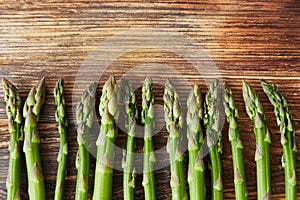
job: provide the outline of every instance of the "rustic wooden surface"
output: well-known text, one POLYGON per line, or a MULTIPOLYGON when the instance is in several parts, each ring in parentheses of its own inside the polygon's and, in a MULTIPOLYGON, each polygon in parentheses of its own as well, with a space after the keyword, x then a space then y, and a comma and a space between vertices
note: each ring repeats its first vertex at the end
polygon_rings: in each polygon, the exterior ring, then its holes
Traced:
MULTIPOLYGON (((76 174, 75 165, 75 157, 77 149, 76 138, 72 107, 72 96, 80 97, 79 89, 73 88, 78 70, 90 52, 96 48, 100 43, 113 35, 131 28, 146 27, 166 28, 171 33, 178 32, 191 38, 203 46, 216 64, 223 79, 232 87, 240 114, 240 124, 241 137, 244 143, 244 155, 249 199, 256 199, 256 177, 254 157, 255 147, 255 139, 252 129, 252 125, 245 112, 242 98, 241 81, 246 80, 257 90, 263 103, 272 140, 270 147, 272 189, 273 199, 284 199, 284 175, 281 165, 282 148, 280 142, 280 136, 271 106, 259 85, 259 78, 278 84, 289 103, 296 127, 296 142, 300 144, 300 115, 299 111, 300 101, 300 2, 296 0, 266 1, 261 2, 235 1, 174 1, 168 0, 158 3, 130 1, 124 2, 87 0, 63 1, 48 1, 19 3, 23 1, 0 1, 0 78, 5 77, 17 85, 24 100, 30 89, 42 76, 46 76, 48 93, 38 126, 41 139, 40 147, 46 184, 47 199, 53 199, 57 163, 56 159, 59 145, 59 140, 54 115, 55 111, 52 90, 58 78, 65 78, 65 93, 67 104, 67 114, 70 124, 68 139, 69 144, 68 173, 66 180, 65 199, 74 199, 76 174)), ((99 98, 103 83, 110 73, 115 73, 118 80, 130 68, 142 64, 157 63, 169 65, 181 73, 188 83, 199 82, 204 93, 207 89, 202 79, 185 60, 169 52, 162 52, 158 50, 136 50, 125 54, 114 62, 99 83, 98 92, 99 98)), ((9 138, 4 101, 0 100, 0 199, 5 199, 6 191, 5 185, 8 163, 8 144, 9 138)), ((224 199, 234 199, 234 191, 230 144, 227 138, 227 124, 223 129, 224 141, 224 153, 222 157, 224 176, 224 199)), ((169 186, 170 168, 166 167, 155 172, 158 199, 171 199, 171 191, 169 186)), ((122 199, 122 172, 115 171, 114 176, 113 199, 122 199)), ((165 146, 166 138, 165 128, 154 136, 155 149, 165 146)), ((23 159, 21 199, 28 199, 25 168, 23 159)), ((136 199, 143 199, 142 176, 138 174, 135 192, 136 199)), ((155 87, 157 103, 162 105, 162 87, 158 83, 155 87)), ((90 194, 92 190, 95 159, 91 159, 90 194)), ((152 70, 138 73, 139 78, 144 78, 147 73, 156 76, 161 72, 152 70)), ((120 134, 117 143, 120 147, 124 146, 125 134, 120 134)), ((208 70, 202 74, 210 79, 215 77, 215 73, 208 70)), ((142 140, 138 139, 137 144, 138 152, 142 151, 142 140)), ((297 158, 297 175, 300 179, 300 162, 297 158)), ((187 94, 186 88, 177 86, 180 93, 187 94)), ((162 110, 158 109, 158 121, 163 119, 162 110)), ((210 197, 209 185, 207 185, 208 197, 210 197)), ((298 198, 300 198, 300 187, 298 186, 298 198)), ((140 95, 140 89, 136 92, 140 95)))

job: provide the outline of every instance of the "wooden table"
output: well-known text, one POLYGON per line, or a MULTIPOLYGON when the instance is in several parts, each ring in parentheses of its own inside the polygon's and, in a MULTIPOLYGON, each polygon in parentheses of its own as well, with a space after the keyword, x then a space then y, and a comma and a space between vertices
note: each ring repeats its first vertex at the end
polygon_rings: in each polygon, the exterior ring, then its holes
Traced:
MULTIPOLYGON (((217 77, 227 82, 233 90, 240 113, 239 125, 244 147, 244 156, 249 199, 256 199, 256 174, 254 157, 255 149, 255 140, 252 123, 246 114, 242 98, 241 81, 245 80, 257 90, 263 103, 272 140, 270 147, 272 192, 274 199, 284 199, 284 174, 281 165, 282 148, 280 142, 280 134, 274 116, 272 107, 260 86, 259 80, 263 79, 277 84, 289 102, 296 129, 300 127, 299 99, 300 95, 300 1, 293 0, 253 2, 243 1, 174 1, 168 0, 157 3, 145 1, 141 2, 134 1, 122 2, 109 1, 105 2, 78 0, 68 2, 60 0, 49 2, 45 1, 24 3, 10 1, 0 3, 0 76, 6 78, 17 85, 24 101, 30 89, 44 75, 47 81, 47 97, 38 126, 41 139, 40 147, 47 192, 47 199, 52 199, 54 193, 59 141, 54 115, 55 109, 52 91, 58 78, 65 79, 65 93, 67 105, 67 114, 70 124, 68 135, 69 148, 68 165, 68 174, 66 180, 65 199, 74 199, 76 174, 75 161, 77 146, 73 107, 78 103, 82 88, 74 87, 88 82, 90 78, 103 72, 98 89, 98 100, 104 82, 111 73, 115 74, 118 81, 126 72, 137 85, 138 102, 140 99, 142 79, 148 74, 156 80, 154 87, 156 96, 158 129, 154 139, 155 150, 165 146, 167 135, 163 126, 162 94, 163 88, 161 82, 166 78, 175 79, 177 89, 184 99, 188 92, 188 85, 199 83, 203 92, 207 90, 205 80, 209 81, 217 77), (100 49, 104 50, 96 52, 100 56, 99 65, 104 63, 115 51, 119 53, 124 50, 123 54, 115 57, 104 72, 97 67, 84 71, 85 77, 78 77, 93 52, 100 49), (149 44, 135 46, 129 43, 149 39, 149 32, 140 31, 138 37, 134 37, 134 29, 145 28, 160 32, 165 36, 166 47, 160 44, 159 35, 155 48, 148 48, 149 44), (216 68, 204 67, 200 73, 195 68, 192 62, 205 63, 210 57, 209 64, 215 64, 216 68), (195 47, 204 48, 200 51, 207 54, 203 57, 184 58, 178 51, 183 50, 184 55, 197 55, 195 47), (115 41, 119 33, 119 44, 112 42, 112 48, 100 46, 109 41, 115 41), (179 49, 170 49, 173 40, 180 43, 179 49), (144 70, 128 71, 144 65, 144 70), (182 41, 193 41, 194 46, 190 46, 182 41), (177 74, 167 69, 174 69, 177 74)), ((5 102, 0 100, 0 138, 0 198, 5 200, 6 190, 5 185, 8 163, 8 146, 9 136, 5 111, 5 102)), ((224 125, 223 134, 224 151, 222 158, 224 177, 224 199, 234 199, 234 190, 230 143, 227 138, 228 125, 224 125)), ((171 190, 169 184, 170 175, 168 166, 156 171, 157 199, 171 199, 171 190)), ((113 199, 122 199, 122 172, 116 170, 114 176, 113 199)), ((26 170, 23 158, 21 199, 28 199, 27 190, 26 170)), ((135 191, 135 199, 143 199, 142 175, 138 174, 136 178, 137 185, 135 191)), ((90 196, 92 192, 95 159, 91 159, 90 196)), ((121 148, 125 142, 125 134, 121 132, 116 145, 121 148)), ((138 152, 142 152, 143 141, 140 137, 137 141, 138 152)), ((209 173, 207 170, 207 191, 210 198, 209 173)), ((297 176, 300 177, 300 163, 297 158, 297 176)), ((296 130, 296 143, 300 142, 300 132, 296 130)), ((298 196, 300 196, 300 190, 298 186, 298 196)))

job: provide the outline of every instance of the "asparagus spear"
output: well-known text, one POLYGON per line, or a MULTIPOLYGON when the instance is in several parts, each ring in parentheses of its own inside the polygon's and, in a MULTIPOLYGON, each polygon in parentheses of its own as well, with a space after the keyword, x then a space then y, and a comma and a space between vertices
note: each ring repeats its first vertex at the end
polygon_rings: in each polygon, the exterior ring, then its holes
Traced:
POLYGON ((25 118, 24 131, 25 136, 23 150, 25 154, 27 170, 28 178, 29 186, 28 184, 29 198, 32 200, 44 200, 46 197, 44 184, 44 180, 39 150, 40 137, 38 131, 37 124, 39 120, 41 108, 44 102, 46 93, 45 79, 43 78, 37 85, 33 87, 29 93, 23 108, 23 117, 25 118))
POLYGON ((238 112, 233 96, 232 91, 225 83, 224 104, 225 111, 226 117, 226 119, 229 124, 229 132, 228 130, 229 141, 231 142, 232 150, 232 155, 234 174, 234 179, 235 189, 236 199, 239 200, 246 200, 248 197, 246 187, 245 175, 243 159, 243 145, 241 140, 239 137, 238 122, 238 112))
POLYGON ((138 113, 137 106, 136 97, 131 85, 128 80, 124 79, 123 78, 121 83, 122 89, 122 94, 125 110, 126 116, 127 114, 126 121, 126 127, 128 136, 127 139, 127 143, 126 150, 124 154, 122 165, 124 171, 123 176, 123 184, 124 196, 124 200, 133 200, 134 198, 135 177, 133 165, 133 153, 135 149, 135 127, 136 121, 138 117, 138 113))
POLYGON ((167 151, 169 154, 170 159, 171 179, 170 183, 172 190, 172 200, 187 200, 188 198, 185 186, 185 182, 183 164, 183 154, 181 149, 181 145, 182 139, 180 132, 183 125, 183 121, 181 109, 179 101, 179 97, 171 82, 168 79, 165 84, 164 93, 164 106, 166 127, 169 134, 167 146, 167 151))
POLYGON ((117 135, 117 128, 116 121, 118 120, 119 114, 118 106, 120 97, 119 98, 119 93, 115 78, 112 74, 103 87, 102 94, 100 99, 100 103, 99 110, 101 118, 101 124, 99 136, 96 143, 97 147, 97 157, 95 175, 94 192, 93 196, 93 200, 107 200, 111 199, 112 195, 112 188, 113 168, 112 170, 114 159, 114 142, 117 135))
POLYGON ((295 169, 296 168, 295 161, 296 152, 295 135, 295 130, 292 121, 292 119, 288 104, 285 98, 281 93, 277 86, 273 84, 268 83, 264 81, 261 81, 261 84, 265 93, 266 93, 270 101, 274 107, 274 112, 277 119, 277 123, 280 128, 281 136, 281 141, 283 148, 283 152, 282 165, 284 169, 285 173, 285 182, 286 200, 293 200, 297 198, 296 174, 295 169))
POLYGON ((57 82, 53 92, 56 106, 57 108, 55 115, 56 121, 58 124, 58 129, 60 136, 60 147, 58 157, 57 156, 58 168, 56 182, 55 194, 54 199, 57 200, 61 200, 63 197, 63 191, 65 183, 66 170, 66 166, 68 150, 67 142, 66 137, 68 125, 67 119, 65 117, 65 101, 63 91, 63 80, 61 79, 57 81, 57 82))
POLYGON ((4 99, 6 103, 6 112, 8 119, 8 128, 10 135, 10 139, 9 150, 10 154, 9 161, 9 167, 6 185, 7 189, 7 200, 20 200, 20 173, 21 169, 20 164, 20 152, 21 142, 23 139, 21 132, 21 125, 22 121, 21 110, 21 99, 17 89, 14 85, 7 80, 3 78, 2 82, 4 93, 4 99))
POLYGON ((95 96, 97 85, 96 83, 92 83, 83 93, 81 101, 77 107, 76 111, 76 115, 77 135, 78 149, 76 161, 77 175, 76 189, 75 200, 86 200, 88 197, 88 183, 90 164, 90 155, 88 150, 89 142, 89 133, 94 121, 95 117, 94 109, 95 103, 95 96))
POLYGON ((156 200, 155 185, 155 179, 153 171, 153 165, 155 162, 155 156, 153 150, 152 135, 154 123, 153 121, 154 115, 154 96, 152 90, 152 81, 150 77, 147 77, 144 82, 142 89, 142 122, 145 126, 144 131, 144 162, 143 177, 143 181, 142 183, 144 187, 145 197, 146 200, 156 200))
POLYGON ((263 199, 264 200, 271 199, 270 171, 269 150, 269 145, 271 141, 269 132, 266 126, 266 119, 264 114, 262 105, 260 102, 256 92, 243 80, 243 96, 245 103, 247 113, 249 117, 254 123, 254 131, 256 139, 256 150, 255 157, 257 172, 257 196, 259 200, 263 199))
POLYGON ((219 85, 219 81, 216 79, 210 86, 205 98, 204 115, 204 122, 206 130, 207 138, 207 145, 210 151, 209 155, 210 157, 211 172, 212 184, 212 199, 217 200, 223 200, 223 194, 222 171, 221 161, 222 145, 222 134, 220 128, 220 106, 219 85))
POLYGON ((206 198, 205 178, 204 173, 205 168, 202 157, 203 157, 201 148, 204 141, 204 137, 201 123, 203 120, 203 101, 200 89, 196 83, 191 90, 187 100, 187 119, 186 117, 187 125, 187 131, 188 147, 189 157, 188 178, 190 199, 195 200, 202 200, 206 198))

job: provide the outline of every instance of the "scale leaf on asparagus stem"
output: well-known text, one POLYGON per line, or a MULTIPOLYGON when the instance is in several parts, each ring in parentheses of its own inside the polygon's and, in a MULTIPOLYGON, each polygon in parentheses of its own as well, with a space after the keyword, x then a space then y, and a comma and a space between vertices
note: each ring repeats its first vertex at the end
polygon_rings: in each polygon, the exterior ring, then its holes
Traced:
POLYGON ((22 123, 21 104, 21 99, 18 91, 14 85, 4 78, 2 80, 2 84, 4 92, 4 99, 6 103, 6 112, 8 119, 8 129, 10 134, 9 151, 10 155, 9 156, 9 165, 7 179, 6 183, 7 191, 7 200, 17 200, 21 199, 20 194, 20 174, 21 170, 20 161, 20 153, 21 143, 23 139, 22 132, 21 133, 22 126, 21 128, 22 123))
POLYGON ((294 126, 292 120, 291 113, 287 102, 285 98, 281 93, 277 86, 273 84, 269 83, 265 81, 261 81, 262 88, 267 95, 270 101, 274 107, 274 111, 281 134, 281 143, 283 147, 283 152, 282 165, 284 169, 285 173, 285 191, 287 200, 295 200, 297 197, 297 193, 296 168, 295 158, 296 154, 295 133, 294 126))
POLYGON ((45 99, 46 91, 45 79, 43 77, 34 88, 33 86, 29 93, 23 108, 23 117, 25 118, 24 131, 24 143, 23 150, 25 154, 26 163, 28 179, 28 186, 29 196, 30 200, 42 200, 46 199, 44 180, 39 150, 40 139, 37 126, 40 116, 40 112, 45 99))
POLYGON ((94 121, 96 116, 94 111, 95 107, 95 99, 97 84, 92 82, 83 93, 81 100, 76 109, 76 114, 77 136, 78 149, 76 161, 77 174, 76 189, 75 200, 86 200, 88 197, 88 182, 90 166, 90 154, 88 148, 90 144, 89 137, 89 133, 94 121))
POLYGON ((102 90, 102 94, 100 100, 99 110, 101 118, 101 123, 99 136, 96 143, 97 149, 95 176, 93 200, 108 200, 112 198, 112 182, 113 174, 114 152, 114 143, 117 136, 117 125, 116 123, 119 117, 119 109, 118 109, 120 97, 119 91, 114 75, 111 75, 104 85, 102 90))

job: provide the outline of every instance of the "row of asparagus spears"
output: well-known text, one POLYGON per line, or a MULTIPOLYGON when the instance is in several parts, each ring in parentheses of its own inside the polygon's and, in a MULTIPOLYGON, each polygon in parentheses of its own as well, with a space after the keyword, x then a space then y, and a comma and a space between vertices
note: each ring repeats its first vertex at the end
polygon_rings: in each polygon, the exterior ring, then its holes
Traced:
MULTIPOLYGON (((219 200, 223 199, 222 167, 221 163, 222 145, 222 112, 224 108, 226 120, 229 124, 228 137, 232 147, 232 156, 236 199, 240 200, 247 199, 247 194, 245 174, 243 159, 243 145, 239 135, 238 122, 238 112, 231 89, 225 84, 221 86, 217 79, 211 84, 204 98, 198 84, 193 86, 187 99, 186 123, 187 127, 186 137, 188 142, 188 176, 189 196, 186 190, 183 163, 182 131, 184 120, 183 112, 178 94, 173 84, 168 79, 165 84, 163 97, 166 128, 169 134, 166 150, 170 160, 172 199, 177 200, 193 199, 197 200, 206 199, 205 172, 204 156, 209 153, 209 166, 211 173, 212 199, 219 200)), ((135 170, 133 160, 135 149, 135 128, 138 117, 137 101, 134 90, 128 80, 122 79, 120 90, 115 78, 112 74, 103 86, 99 109, 101 124, 98 138, 96 142, 97 150, 93 200, 108 200, 112 198, 112 188, 114 156, 114 143, 118 133, 119 105, 121 101, 126 115, 127 143, 123 154, 122 167, 124 172, 123 183, 124 199, 129 200, 134 199, 135 178, 135 170)), ((7 200, 21 199, 20 194, 20 150, 22 146, 25 155, 28 178, 28 191, 30 200, 42 200, 46 198, 43 174, 39 150, 40 139, 37 126, 46 94, 45 78, 31 89, 23 106, 18 90, 8 80, 3 79, 3 85, 8 121, 8 129, 11 135, 9 147, 10 156, 7 183, 7 200)), ((257 198, 266 200, 271 198, 269 145, 271 141, 270 133, 266 126, 266 118, 257 94, 247 83, 243 81, 243 96, 248 116, 253 122, 256 141, 256 150, 255 157, 257 172, 257 198)), ((92 83, 84 92, 80 102, 76 109, 76 116, 78 151, 76 160, 77 176, 75 200, 84 200, 88 198, 88 188, 90 165, 90 157, 89 150, 90 144, 89 135, 93 124, 96 120, 95 103, 97 83, 92 83)), ((293 200, 297 198, 296 186, 295 159, 296 146, 295 141, 295 132, 290 111, 286 100, 275 85, 262 81, 261 84, 270 101, 273 105, 277 123, 280 128, 283 151, 282 164, 285 174, 286 199, 293 200)), ((152 139, 154 125, 154 99, 152 78, 146 77, 142 89, 142 106, 141 121, 144 126, 144 148, 143 179, 142 183, 146 200, 156 200, 155 179, 153 168, 156 161, 152 139)), ((66 171, 66 164, 68 149, 66 136, 68 123, 65 117, 65 102, 63 92, 63 81, 59 79, 54 90, 54 98, 57 109, 55 115, 60 135, 60 147, 57 160, 58 167, 54 200, 62 199, 66 171)))
MULTIPOLYGON (((6 104, 6 111, 8 119, 8 130, 10 134, 9 153, 10 151, 8 176, 6 183, 8 200, 17 200, 21 199, 20 192, 20 177, 21 167, 20 160, 22 147, 25 155, 26 164, 28 179, 28 188, 29 198, 35 200, 42 200, 46 199, 44 180, 39 150, 40 137, 38 131, 37 125, 39 121, 42 108, 46 95, 46 90, 45 79, 43 78, 33 87, 31 89, 24 104, 22 104, 21 98, 17 89, 14 85, 4 78, 2 82, 4 93, 4 97, 6 104)), ((58 131, 60 135, 60 147, 58 157, 57 159, 58 165, 55 194, 55 199, 57 200, 62 199, 62 195, 66 171, 66 161, 68 150, 66 137, 68 124, 65 115, 65 102, 63 94, 63 81, 59 79, 54 90, 54 98, 57 109, 55 115, 56 120, 58 124, 58 131)))

